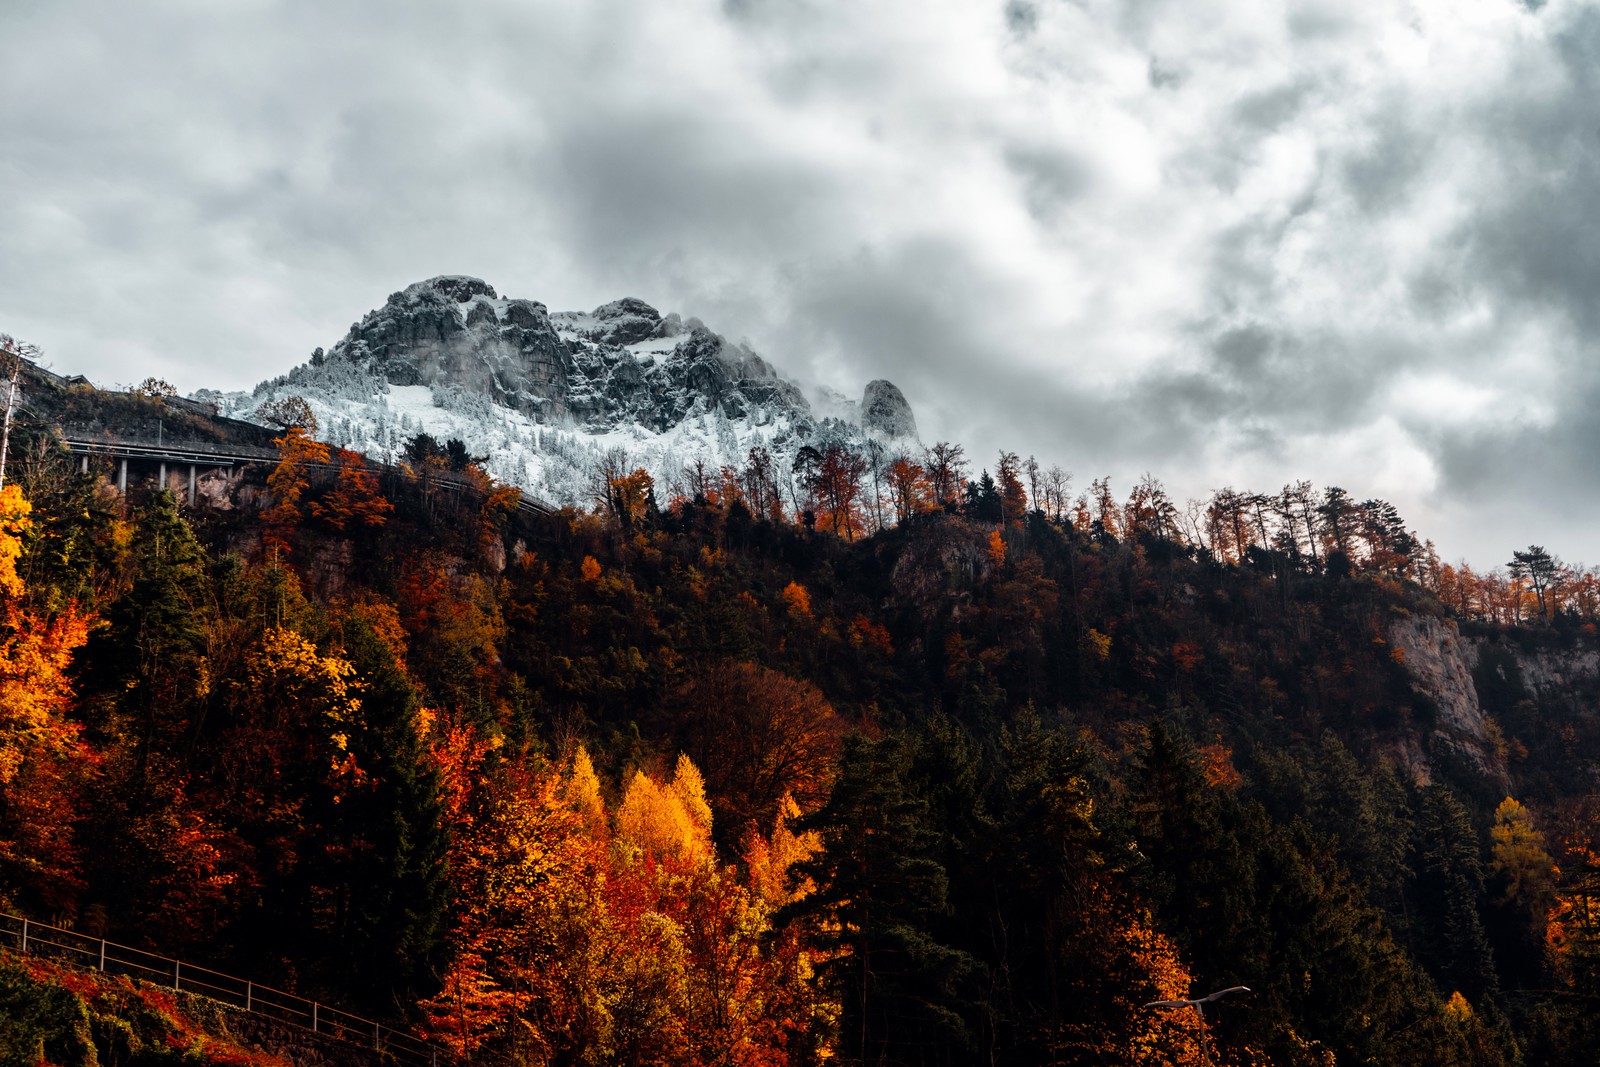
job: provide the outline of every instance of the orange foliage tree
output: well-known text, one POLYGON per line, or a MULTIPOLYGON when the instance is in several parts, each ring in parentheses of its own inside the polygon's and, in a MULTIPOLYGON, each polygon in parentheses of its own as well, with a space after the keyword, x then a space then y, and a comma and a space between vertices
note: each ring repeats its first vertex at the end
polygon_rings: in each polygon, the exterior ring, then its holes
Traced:
POLYGON ((457 891, 449 923, 455 953, 444 973, 441 993, 425 1003, 431 1035, 464 1056, 486 1047, 513 1046, 525 1063, 550 1063, 562 1047, 578 1055, 599 1053, 607 1039, 604 1019, 589 1009, 602 1006, 601 973, 604 962, 595 934, 606 920, 602 897, 605 841, 586 832, 585 822, 566 797, 560 775, 533 772, 499 757, 497 741, 466 725, 436 729, 429 739, 431 757, 443 783, 444 821, 450 832, 449 864, 457 891))
POLYGON ((264 527, 263 544, 269 555, 290 550, 290 538, 303 519, 303 499, 308 489, 312 468, 329 462, 329 449, 326 444, 313 440, 301 426, 292 426, 273 443, 279 448, 279 460, 267 481, 273 502, 262 517, 264 527))
POLYGON ((866 528, 861 509, 864 477, 869 467, 867 459, 844 444, 831 443, 819 451, 808 447, 802 450, 797 462, 816 511, 819 524, 839 536, 852 540, 866 528))
POLYGON ((309 510, 311 515, 325 522, 337 532, 356 526, 374 528, 382 526, 394 507, 381 493, 376 475, 360 455, 347 449, 339 448, 332 455, 338 470, 333 486, 320 500, 310 504, 309 510))
POLYGON ((74 696, 68 672, 74 652, 86 642, 90 620, 73 603, 47 614, 31 610, 16 565, 30 527, 31 506, 16 484, 0 489, 0 892, 24 892, 38 903, 52 908, 66 906, 77 883, 76 858, 71 828, 79 781, 96 763, 77 726, 68 716, 74 696))
POLYGON ((607 480, 611 508, 624 529, 631 529, 645 519, 654 498, 654 480, 646 470, 639 468, 627 474, 620 474, 607 480))
POLYGON ((1021 525, 1025 518, 1028 503, 1027 494, 1021 480, 1022 464, 1017 453, 1002 451, 998 459, 996 480, 1001 502, 1004 526, 1012 527, 1021 525))
POLYGON ((1576 830, 1564 840, 1557 871, 1558 881, 1546 923, 1546 946, 1552 968, 1558 978, 1572 990, 1586 996, 1600 996, 1600 813, 1593 798, 1580 803, 1576 830))
POLYGON ((898 523, 904 525, 933 506, 933 496, 923 467, 903 456, 895 459, 887 469, 887 481, 889 498, 898 523))
POLYGON ((789 582, 782 591, 782 596, 787 610, 790 615, 797 617, 808 617, 811 613, 811 601, 809 593, 805 586, 797 582, 789 582))

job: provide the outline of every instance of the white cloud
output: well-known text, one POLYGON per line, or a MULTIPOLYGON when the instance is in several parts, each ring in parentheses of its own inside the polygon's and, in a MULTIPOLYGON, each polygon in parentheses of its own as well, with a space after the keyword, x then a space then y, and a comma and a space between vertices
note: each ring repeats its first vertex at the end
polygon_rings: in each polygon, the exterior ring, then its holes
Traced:
MULTIPOLYGON (((1511 0, 1219 3, 1143 0, 946 2, 811 0, 488 2, 449 10, 422 3, 158 5, 65 0, 0 9, 9 67, 0 113, 0 327, 43 345, 58 364, 113 383, 158 373, 186 387, 244 385, 293 365, 399 286, 439 272, 469 272, 562 309, 634 294, 748 339, 785 369, 852 388, 888 375, 916 402, 925 432, 963 439, 978 456, 1004 446, 1129 482, 1147 468, 1194 494, 1227 481, 1266 487, 1306 475, 1393 497, 1447 554, 1502 555, 1483 523, 1461 520, 1480 502, 1522 497, 1532 509, 1566 484, 1586 484, 1600 377, 1589 369, 1600 312, 1590 305, 1600 266, 1590 228, 1600 161, 1592 118, 1600 19, 1593 4, 1555 0, 1536 13, 1511 0), (1516 474, 1531 456, 1550 456, 1537 479, 1516 474)), ((1588 507, 1551 513, 1543 541, 1600 560, 1588 507)))

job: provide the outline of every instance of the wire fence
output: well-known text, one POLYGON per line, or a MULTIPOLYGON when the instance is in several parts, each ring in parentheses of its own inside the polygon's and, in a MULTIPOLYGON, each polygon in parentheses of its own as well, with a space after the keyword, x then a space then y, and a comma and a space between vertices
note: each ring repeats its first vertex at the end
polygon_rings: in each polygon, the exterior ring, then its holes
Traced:
POLYGON ((226 974, 78 932, 42 924, 26 918, 0 913, 0 942, 22 952, 86 967, 109 975, 122 975, 205 996, 233 1007, 337 1040, 362 1046, 414 1067, 434 1067, 449 1060, 446 1051, 411 1035, 317 1002, 226 974))

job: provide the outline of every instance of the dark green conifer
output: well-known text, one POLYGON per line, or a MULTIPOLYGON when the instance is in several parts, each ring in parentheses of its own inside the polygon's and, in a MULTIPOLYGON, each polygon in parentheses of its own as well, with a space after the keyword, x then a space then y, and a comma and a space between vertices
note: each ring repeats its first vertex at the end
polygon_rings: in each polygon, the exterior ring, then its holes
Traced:
POLYGON ((842 1058, 849 1063, 916 1065, 966 1062, 974 1046, 974 1037, 959 1011, 961 985, 975 965, 970 956, 941 942, 929 931, 949 913, 947 872, 933 856, 938 841, 930 826, 928 801, 908 787, 910 750, 903 739, 892 735, 876 742, 857 735, 847 741, 838 779, 827 805, 799 825, 822 835, 823 853, 797 868, 797 876, 811 879, 818 888, 783 915, 780 922, 806 916, 818 921, 811 927, 824 959, 820 971, 840 1001, 839 1045, 842 1058))
POLYGON ((1498 983, 1492 951, 1482 921, 1484 878, 1481 844, 1465 807, 1449 787, 1437 783, 1423 791, 1416 845, 1418 857, 1418 925, 1417 955, 1446 993, 1457 989, 1477 1006, 1498 993, 1498 983))

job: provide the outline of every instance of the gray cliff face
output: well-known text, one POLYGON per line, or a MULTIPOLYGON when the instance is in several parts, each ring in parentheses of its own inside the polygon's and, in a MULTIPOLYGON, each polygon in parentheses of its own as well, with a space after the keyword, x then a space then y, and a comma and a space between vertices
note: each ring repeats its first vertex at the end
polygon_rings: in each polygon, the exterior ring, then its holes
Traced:
POLYGON ((1399 754, 1417 782, 1429 782, 1435 762, 1444 754, 1475 768, 1488 782, 1509 789, 1508 746, 1503 724, 1519 717, 1522 705, 1538 706, 1541 715, 1560 716, 1591 705, 1600 685, 1600 651, 1588 642, 1519 642, 1500 637, 1465 636, 1451 619, 1420 614, 1394 619, 1388 627, 1388 639, 1396 656, 1402 661, 1415 690, 1429 699, 1437 710, 1433 732, 1412 752, 1399 754))
MULTIPOLYGON (((1390 624, 1388 641, 1405 668, 1415 689, 1432 701, 1439 711, 1429 747, 1443 746, 1452 749, 1487 776, 1499 782, 1506 781, 1506 769, 1487 732, 1485 716, 1472 675, 1479 653, 1473 642, 1463 638, 1453 620, 1420 614, 1397 619, 1390 624)), ((1407 764, 1414 780, 1421 784, 1431 781, 1431 769, 1419 751, 1409 754, 1401 761, 1407 764)))
POLYGON ((412 285, 390 296, 384 306, 366 315, 329 353, 329 361, 345 361, 394 385, 450 384, 490 397, 498 403, 544 419, 566 413, 573 357, 553 327, 545 306, 532 300, 499 300, 492 286, 476 278, 445 276, 412 285))
POLYGON ((909 404, 901 391, 889 381, 878 379, 867 383, 861 407, 861 416, 863 429, 882 438, 898 440, 914 440, 918 437, 915 419, 909 404))
MULTIPOLYGON (((543 303, 501 297, 482 279, 445 275, 411 285, 357 323, 327 357, 394 385, 458 386, 546 422, 566 422, 596 432, 633 424, 661 433, 691 417, 714 414, 764 425, 783 420, 796 434, 808 434, 817 422, 801 391, 746 345, 731 343, 693 319, 686 323, 635 298, 623 298, 585 313, 549 313, 543 303)), ((867 395, 879 397, 880 435, 914 438, 915 424, 900 392, 887 382, 873 382, 867 395)))

